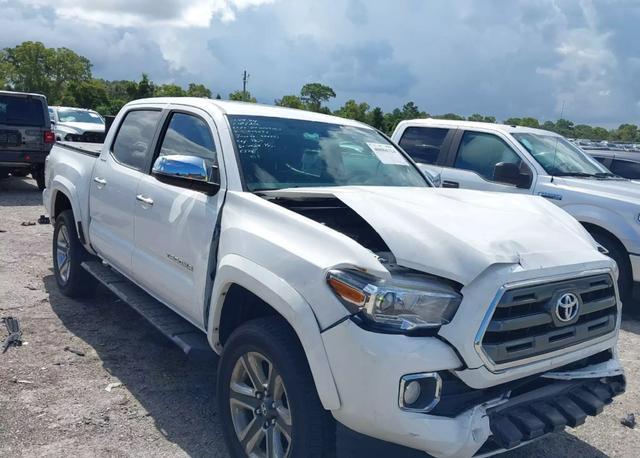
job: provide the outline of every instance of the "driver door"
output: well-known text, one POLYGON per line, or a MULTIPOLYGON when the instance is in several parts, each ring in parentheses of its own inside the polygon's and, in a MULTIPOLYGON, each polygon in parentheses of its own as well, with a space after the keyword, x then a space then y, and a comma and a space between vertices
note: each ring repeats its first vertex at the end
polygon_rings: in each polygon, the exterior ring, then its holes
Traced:
MULTIPOLYGON (((217 245, 214 235, 224 194, 224 180, 219 192, 212 196, 199 191, 183 187, 178 183, 171 184, 158 180, 147 170, 138 187, 136 201, 134 232, 135 245, 132 262, 136 278, 145 289, 198 327, 204 326, 204 308, 211 279, 210 275, 212 258, 211 252, 217 245)), ((163 124, 152 164, 158 156, 173 155, 184 155, 201 157, 219 164, 218 160, 220 148, 216 127, 210 116, 203 111, 193 108, 169 109, 163 124)))
POLYGON ((501 163, 508 163, 516 165, 522 177, 533 177, 533 173, 527 164, 514 149, 509 146, 504 140, 491 133, 466 130, 462 135, 454 156, 450 161, 448 166, 441 169, 442 187, 455 188, 465 188, 478 190, 529 194, 533 192, 532 180, 530 179, 527 187, 504 182, 497 178, 496 166, 501 163))

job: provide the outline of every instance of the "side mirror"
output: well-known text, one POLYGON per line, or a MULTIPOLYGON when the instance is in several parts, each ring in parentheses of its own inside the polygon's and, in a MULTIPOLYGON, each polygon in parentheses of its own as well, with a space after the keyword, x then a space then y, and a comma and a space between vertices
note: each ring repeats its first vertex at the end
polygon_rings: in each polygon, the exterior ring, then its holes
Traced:
POLYGON ((152 168, 152 175, 160 181, 177 186, 201 191, 209 195, 214 195, 220 190, 219 170, 217 165, 215 165, 210 161, 200 157, 184 155, 165 155, 157 158, 152 168))
POLYGON ((496 163, 493 174, 493 180, 497 182, 511 184, 519 188, 529 188, 532 180, 532 175, 521 173, 519 166, 513 163, 505 162, 501 162, 497 164, 496 163))

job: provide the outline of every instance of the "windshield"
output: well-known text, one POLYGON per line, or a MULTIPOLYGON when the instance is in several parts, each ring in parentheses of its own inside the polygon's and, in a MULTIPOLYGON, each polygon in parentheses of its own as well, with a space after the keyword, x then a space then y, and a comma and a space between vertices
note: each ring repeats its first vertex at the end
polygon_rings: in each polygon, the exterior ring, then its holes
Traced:
POLYGON ((60 122, 78 122, 98 124, 104 124, 104 119, 97 113, 92 111, 84 110, 62 109, 58 109, 58 117, 60 122))
POLYGON ((357 185, 384 186, 411 186, 420 187, 429 186, 425 179, 397 148, 378 132, 372 129, 319 122, 258 116, 229 115, 229 121, 237 146, 240 164, 247 188, 251 191, 301 187, 357 185))
POLYGON ((551 175, 559 176, 566 175, 592 175, 596 176, 601 175, 611 175, 611 173, 603 166, 562 137, 552 135, 548 135, 529 133, 515 133, 513 135, 529 152, 542 167, 551 175))

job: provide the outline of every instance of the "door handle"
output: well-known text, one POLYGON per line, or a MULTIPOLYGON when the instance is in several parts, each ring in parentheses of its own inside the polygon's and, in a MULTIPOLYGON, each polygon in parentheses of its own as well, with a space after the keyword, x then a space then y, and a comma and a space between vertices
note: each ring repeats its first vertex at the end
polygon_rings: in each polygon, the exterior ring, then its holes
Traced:
POLYGON ((108 182, 104 179, 99 177, 94 177, 93 179, 97 184, 101 186, 105 186, 107 183, 108 182))
POLYGON ((445 188, 458 188, 460 187, 458 182, 451 181, 447 180, 444 180, 442 183, 442 187, 445 188))
POLYGON ((136 198, 137 200, 145 204, 146 205, 151 206, 155 203, 154 202, 151 198, 143 196, 143 195, 140 194, 136 196, 136 198))

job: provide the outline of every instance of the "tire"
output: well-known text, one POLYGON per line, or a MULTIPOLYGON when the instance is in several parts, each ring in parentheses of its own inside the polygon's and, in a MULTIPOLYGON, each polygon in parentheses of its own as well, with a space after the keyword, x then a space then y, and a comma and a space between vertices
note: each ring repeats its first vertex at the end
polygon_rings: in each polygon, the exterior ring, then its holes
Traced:
POLYGON ((80 265, 84 261, 92 257, 81 244, 77 234, 74 217, 71 210, 66 210, 57 215, 53 236, 52 251, 54 271, 56 281, 62 293, 69 297, 80 297, 87 296, 95 291, 97 281, 80 265))
POLYGON ((625 311, 635 312, 639 309, 633 298, 633 278, 632 269, 628 253, 620 243, 612 237, 600 231, 594 231, 590 233, 596 241, 608 251, 608 256, 612 258, 616 263, 619 270, 618 287, 621 300, 625 311))
MULTIPOLYGON (((217 382, 217 401, 224 437, 231 455, 236 458, 249 456, 246 450, 259 451, 258 455, 315 458, 334 456, 335 448, 335 422, 328 411, 324 410, 318 397, 308 364, 296 335, 284 321, 276 316, 249 321, 237 328, 228 339, 219 364, 217 382), (274 444, 280 444, 280 453, 267 454, 266 441, 272 438, 274 444), (255 395, 255 385, 259 385, 260 393, 255 395), (244 432, 246 448, 240 438, 244 432), (250 382, 257 377, 258 383, 250 382), (231 390, 232 383, 238 388, 231 390), (251 375, 247 367, 252 367, 251 375), (274 368, 274 372, 266 368, 274 368)), ((277 446, 270 449, 277 452, 277 446)))
POLYGON ((21 178, 26 177, 29 173, 28 169, 23 169, 21 170, 15 170, 11 172, 11 174, 12 176, 21 178))
POLYGON ((46 188, 45 184, 44 167, 42 166, 38 166, 38 167, 34 169, 31 173, 32 176, 34 180, 36 180, 37 185, 39 190, 42 191, 46 188))

